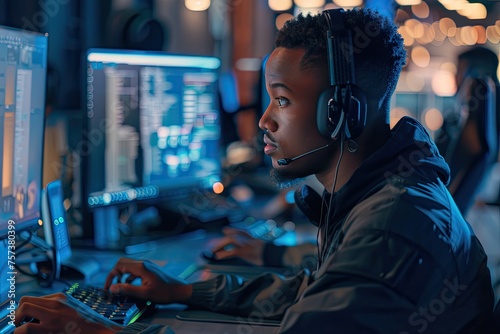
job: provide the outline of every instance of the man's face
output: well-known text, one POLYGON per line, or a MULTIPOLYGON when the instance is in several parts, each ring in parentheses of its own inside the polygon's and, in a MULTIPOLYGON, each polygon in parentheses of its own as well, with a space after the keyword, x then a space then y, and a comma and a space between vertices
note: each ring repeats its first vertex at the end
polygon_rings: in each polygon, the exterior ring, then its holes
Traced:
POLYGON ((285 166, 280 166, 277 161, 286 158, 292 158, 328 144, 332 141, 322 136, 318 131, 316 117, 317 101, 320 94, 328 85, 328 76, 327 69, 312 68, 300 69, 300 62, 305 52, 302 48, 290 49, 280 47, 275 49, 267 61, 265 77, 266 81, 266 87, 270 97, 270 103, 259 122, 259 127, 268 132, 264 137, 265 144, 264 153, 272 158, 273 169, 281 175, 290 179, 299 178, 318 173, 327 167, 331 163, 332 152, 331 148, 311 154, 292 162, 285 166))

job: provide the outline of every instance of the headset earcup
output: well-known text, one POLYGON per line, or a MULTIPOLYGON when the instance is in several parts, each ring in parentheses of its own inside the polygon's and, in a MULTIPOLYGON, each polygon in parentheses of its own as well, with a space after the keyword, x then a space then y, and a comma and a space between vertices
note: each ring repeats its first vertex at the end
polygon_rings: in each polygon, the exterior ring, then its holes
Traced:
POLYGON ((321 94, 318 100, 317 109, 317 126, 320 133, 322 135, 329 139, 332 138, 332 134, 341 118, 340 111, 336 110, 329 112, 329 106, 330 102, 334 97, 335 87, 327 87, 321 94))
POLYGON ((366 123, 367 109, 367 104, 365 95, 359 87, 352 85, 351 88, 351 98, 349 110, 347 114, 347 125, 350 135, 350 139, 354 139, 360 135, 364 128, 366 123))
POLYGON ((302 212, 314 225, 319 226, 321 219, 321 206, 323 202, 321 195, 316 192, 313 188, 307 185, 305 185, 298 189, 294 192, 294 200, 297 206, 302 212))
MULTIPOLYGON (((318 100, 317 111, 317 126, 320 133, 327 138, 333 138, 337 137, 342 127, 339 128, 339 122, 343 121, 340 107, 335 108, 329 113, 329 102, 332 107, 336 103, 330 103, 334 96, 335 87, 329 87, 322 92, 318 100)), ((349 131, 350 139, 354 139, 360 135, 366 124, 367 108, 366 97, 360 88, 352 84, 351 89, 352 94, 348 113, 346 118, 347 126, 349 131)))

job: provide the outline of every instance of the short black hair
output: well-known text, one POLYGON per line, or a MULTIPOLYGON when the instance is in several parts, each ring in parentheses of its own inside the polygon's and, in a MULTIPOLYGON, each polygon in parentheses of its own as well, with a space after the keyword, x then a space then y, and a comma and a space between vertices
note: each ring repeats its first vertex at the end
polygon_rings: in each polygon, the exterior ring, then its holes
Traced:
MULTIPOLYGON (((390 98, 396 87, 400 73, 406 61, 406 51, 404 47, 403 40, 396 25, 387 17, 380 14, 376 11, 368 8, 345 10, 345 27, 351 29, 353 40, 354 60, 357 84, 364 90, 365 94, 381 100, 388 105, 390 98)), ((301 64, 305 68, 309 66, 328 66, 326 35, 328 24, 324 16, 319 13, 315 15, 307 14, 305 16, 301 14, 287 21, 277 34, 275 40, 275 47, 294 48, 304 48, 306 51, 301 64)))

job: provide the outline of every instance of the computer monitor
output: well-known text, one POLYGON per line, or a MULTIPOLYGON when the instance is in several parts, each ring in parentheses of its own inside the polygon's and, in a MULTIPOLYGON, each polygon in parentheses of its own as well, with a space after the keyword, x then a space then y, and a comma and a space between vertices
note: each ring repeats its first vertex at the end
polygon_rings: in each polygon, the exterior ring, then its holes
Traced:
POLYGON ((166 52, 106 49, 90 49, 86 57, 86 118, 83 139, 78 148, 84 162, 82 181, 83 197, 88 210, 122 203, 174 196, 203 188, 208 190, 221 179, 219 80, 220 61, 217 57, 171 54, 166 52))
POLYGON ((32 231, 38 228, 41 221, 42 160, 43 147, 47 50, 48 39, 46 35, 0 26, 0 192, 0 306, 0 332, 7 332, 14 329, 11 321, 14 310, 15 281, 11 280, 16 252, 15 246, 16 236, 27 230, 32 231))
POLYGON ((42 187, 42 169, 46 73, 48 36, 41 34, 0 26, 0 181, 1 188, 0 205, 0 238, 5 238, 14 227, 17 232, 33 227, 37 227, 41 218, 40 209, 40 195, 42 187))

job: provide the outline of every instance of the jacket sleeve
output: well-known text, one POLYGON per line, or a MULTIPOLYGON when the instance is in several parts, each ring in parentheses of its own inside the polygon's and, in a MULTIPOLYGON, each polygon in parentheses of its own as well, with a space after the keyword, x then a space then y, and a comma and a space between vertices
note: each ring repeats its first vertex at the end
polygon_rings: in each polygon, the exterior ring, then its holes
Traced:
POLYGON ((240 277, 232 274, 222 274, 205 281, 199 282, 193 284, 193 294, 187 304, 190 306, 217 312, 241 316, 256 316, 268 319, 281 319, 286 309, 295 301, 297 297, 307 284, 309 278, 308 271, 303 270, 292 276, 283 276, 272 273, 267 273, 246 281, 240 277))
MULTIPOLYGON (((286 309, 295 301, 296 297, 308 281, 308 272, 303 270, 293 276, 286 276, 286 278, 276 274, 268 273, 246 281, 238 276, 230 274, 222 274, 210 279, 193 284, 193 294, 187 305, 216 312, 256 318, 275 319, 281 319, 286 309)), ((169 326, 162 326, 157 324, 135 323, 121 329, 117 334, 175 334, 169 326)))
POLYGON ((317 264, 317 246, 313 243, 306 242, 302 244, 292 246, 276 245, 272 243, 266 243, 264 247, 263 258, 264 266, 271 267, 300 267, 308 269, 312 271, 316 270, 317 264))

